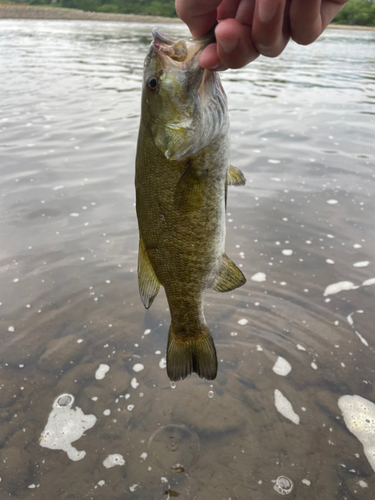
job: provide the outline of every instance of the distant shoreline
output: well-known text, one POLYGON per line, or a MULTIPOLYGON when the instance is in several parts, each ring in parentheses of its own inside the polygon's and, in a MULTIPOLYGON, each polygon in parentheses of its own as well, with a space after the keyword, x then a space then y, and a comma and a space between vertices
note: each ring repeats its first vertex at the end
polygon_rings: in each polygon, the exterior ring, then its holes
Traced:
MULTIPOLYGON (((180 19, 176 18, 169 18, 153 16, 146 16, 126 14, 119 14, 95 12, 91 12, 74 9, 59 8, 9 4, 0 4, 0 19, 23 19, 46 20, 78 20, 101 21, 124 22, 135 22, 155 24, 160 23, 181 23, 180 19)), ((330 29, 359 30, 374 31, 375 27, 343 25, 338 25, 332 24, 327 27, 330 29)))
POLYGON ((146 16, 126 14, 119 14, 83 11, 76 9, 30 6, 26 5, 0 4, 0 19, 23 19, 46 20, 78 20, 101 21, 123 22, 158 23, 181 23, 180 18, 169 18, 154 16, 146 16))

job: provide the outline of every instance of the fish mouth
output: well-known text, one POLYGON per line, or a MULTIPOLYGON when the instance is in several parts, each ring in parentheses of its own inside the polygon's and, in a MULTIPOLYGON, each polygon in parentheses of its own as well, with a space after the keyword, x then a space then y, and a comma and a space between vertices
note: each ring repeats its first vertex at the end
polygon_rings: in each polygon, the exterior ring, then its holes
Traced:
POLYGON ((175 61, 179 62, 188 63, 193 60, 197 60, 200 54, 206 46, 216 41, 214 32, 216 24, 208 33, 199 39, 191 40, 181 40, 164 33, 159 29, 155 27, 152 31, 153 40, 152 45, 154 49, 158 54, 166 56, 175 61))
POLYGON ((155 27, 152 30, 152 35, 154 40, 154 44, 162 43, 170 46, 179 41, 178 39, 172 36, 168 35, 164 33, 159 29, 155 27))

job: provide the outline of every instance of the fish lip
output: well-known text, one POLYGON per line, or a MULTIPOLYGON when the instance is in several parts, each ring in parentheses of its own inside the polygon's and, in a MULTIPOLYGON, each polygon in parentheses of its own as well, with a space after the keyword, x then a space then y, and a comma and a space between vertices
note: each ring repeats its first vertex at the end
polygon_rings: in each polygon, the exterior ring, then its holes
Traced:
POLYGON ((171 46, 177 42, 178 42, 178 39, 172 36, 166 34, 156 27, 155 26, 152 30, 152 34, 154 43, 154 45, 159 46, 160 46, 160 43, 165 44, 171 46))

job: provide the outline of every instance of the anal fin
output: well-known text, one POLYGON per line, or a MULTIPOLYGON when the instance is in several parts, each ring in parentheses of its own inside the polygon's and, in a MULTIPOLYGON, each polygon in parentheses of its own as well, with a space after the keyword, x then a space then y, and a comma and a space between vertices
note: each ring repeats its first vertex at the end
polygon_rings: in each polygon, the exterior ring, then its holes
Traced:
POLYGON ((246 283, 246 278, 240 270, 228 256, 225 253, 222 258, 222 263, 218 275, 215 280, 211 288, 218 292, 225 292, 230 291, 239 287, 246 283))
POLYGON ((150 307, 158 292, 161 286, 159 281, 157 278, 153 268, 146 251, 142 238, 140 238, 139 244, 138 267, 138 279, 139 291, 141 299, 146 309, 150 307))
POLYGON ((227 179, 228 185, 241 186, 245 185, 246 183, 246 179, 244 175, 241 170, 231 165, 228 172, 227 179))

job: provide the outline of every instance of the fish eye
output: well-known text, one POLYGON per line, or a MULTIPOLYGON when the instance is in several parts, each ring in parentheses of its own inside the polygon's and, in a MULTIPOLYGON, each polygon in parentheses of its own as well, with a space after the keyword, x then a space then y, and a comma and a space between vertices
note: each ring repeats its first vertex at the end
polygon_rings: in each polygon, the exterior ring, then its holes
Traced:
POLYGON ((147 90, 150 92, 154 92, 157 90, 158 86, 158 81, 156 77, 156 76, 152 75, 148 80, 146 84, 147 90))

